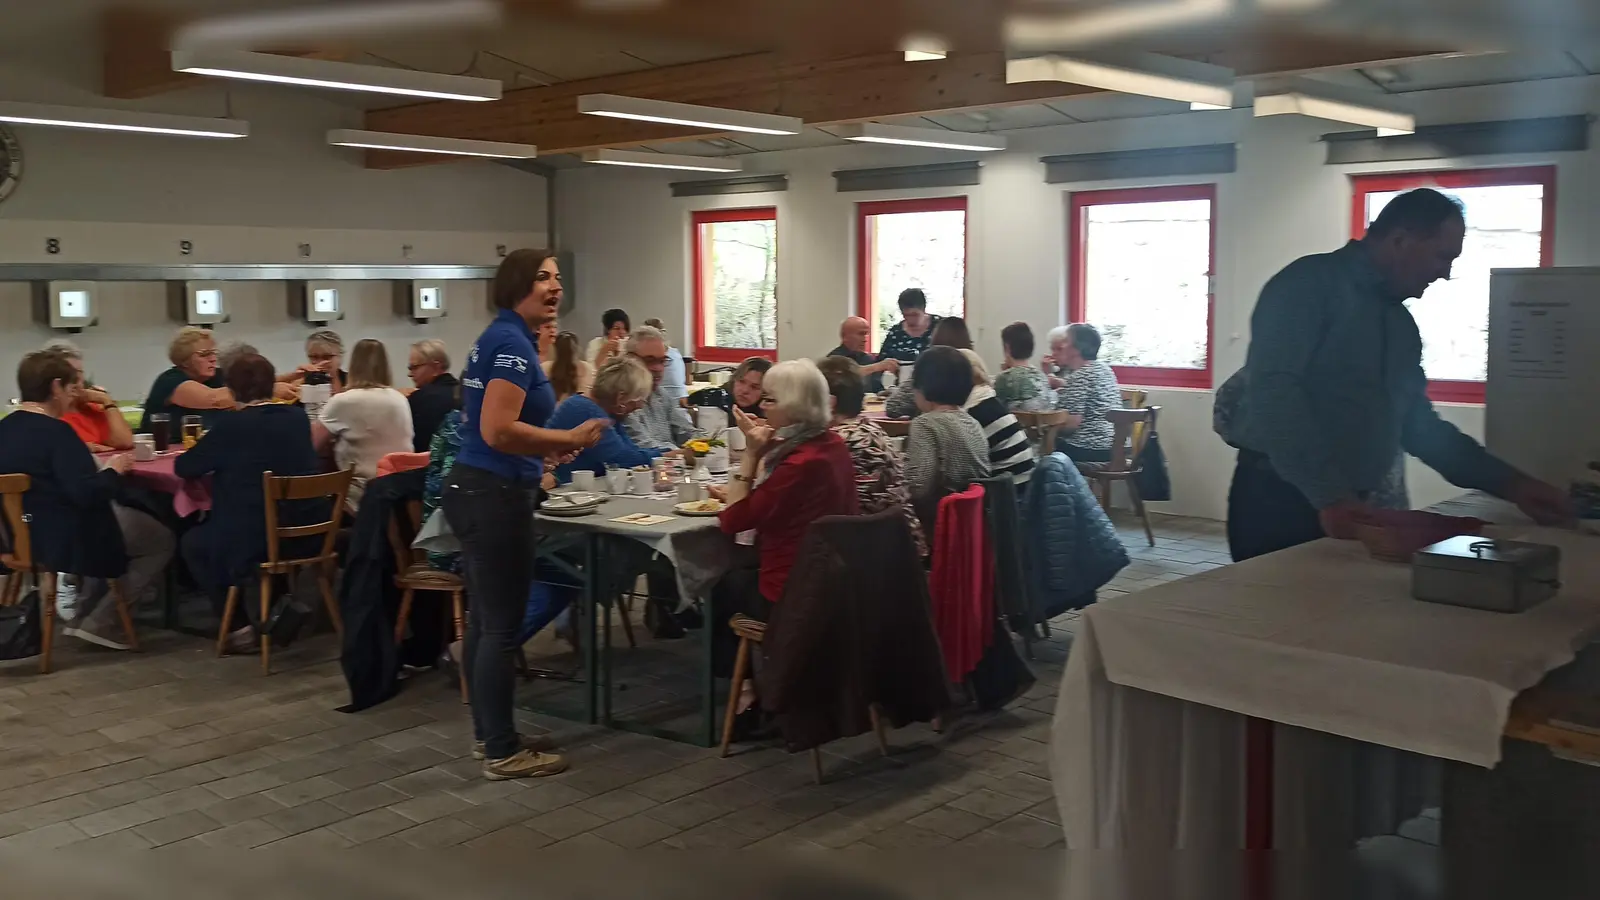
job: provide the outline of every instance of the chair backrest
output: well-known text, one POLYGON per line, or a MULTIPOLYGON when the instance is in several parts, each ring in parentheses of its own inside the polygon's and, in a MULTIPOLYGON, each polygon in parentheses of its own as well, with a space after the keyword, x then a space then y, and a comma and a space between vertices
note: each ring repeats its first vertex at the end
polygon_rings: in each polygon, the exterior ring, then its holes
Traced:
POLYGON ((32 568, 30 530, 24 511, 23 496, 31 487, 31 477, 24 474, 0 474, 0 505, 3 509, 4 534, 0 536, 0 546, 18 570, 32 568))
POLYGON ((388 539, 396 564, 398 574, 403 574, 409 566, 426 563, 427 559, 426 551, 414 548, 412 544, 422 527, 422 502, 416 498, 396 506, 388 524, 388 539))
POLYGON ((1122 399, 1123 407, 1129 409, 1143 409, 1146 405, 1148 392, 1141 389, 1121 389, 1120 392, 1122 399))
POLYGON ((1101 471, 1110 472, 1137 472, 1142 464, 1142 453, 1150 435, 1155 433, 1156 422, 1160 407, 1147 407, 1143 409, 1120 409, 1107 411, 1106 418, 1113 424, 1114 430, 1111 462, 1101 471))
POLYGON ((1025 431, 1030 442, 1041 456, 1053 452, 1056 435, 1069 419, 1069 413, 1063 409, 1043 412, 1027 411, 1017 411, 1012 414, 1025 431))
POLYGON ((268 563, 279 563, 282 541, 324 535, 320 557, 331 557, 343 516, 345 503, 354 472, 353 468, 326 474, 309 476, 276 476, 271 471, 263 472, 266 528, 268 544, 268 563), (279 502, 320 499, 333 498, 331 515, 327 520, 311 524, 283 526, 279 521, 279 502))

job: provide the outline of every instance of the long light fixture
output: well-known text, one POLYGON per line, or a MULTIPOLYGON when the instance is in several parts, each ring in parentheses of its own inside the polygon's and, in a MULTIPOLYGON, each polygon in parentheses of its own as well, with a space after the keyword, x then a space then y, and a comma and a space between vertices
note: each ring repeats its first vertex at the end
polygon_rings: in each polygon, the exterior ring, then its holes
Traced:
POLYGON ((193 74, 344 90, 463 101, 488 101, 501 99, 503 85, 497 80, 246 51, 219 50, 173 50, 171 56, 172 70, 193 74))
POLYGON ((589 94, 578 97, 578 111, 582 114, 679 125, 714 128, 718 130, 771 135, 796 135, 802 132, 803 124, 800 118, 606 94, 589 94))
POLYGON ((901 49, 904 55, 904 60, 910 62, 940 60, 948 57, 948 43, 937 36, 925 34, 913 34, 905 38, 901 43, 901 49))
POLYGON ((1202 105, 1206 108, 1226 108, 1232 105, 1234 73, 1226 68, 1179 58, 1144 52, 1121 52, 1117 53, 1050 53, 1012 58, 1007 61, 1007 83, 1055 81, 1082 85, 1106 90, 1202 105))
POLYGON ((535 145, 526 144, 347 129, 335 129, 327 132, 327 141, 330 145, 359 148, 495 158, 529 159, 538 157, 535 145))
POLYGON ((250 123, 240 120, 173 115, 122 110, 0 101, 0 122, 20 124, 193 137, 232 139, 248 137, 250 123))
POLYGON ((856 142, 901 145, 955 150, 987 152, 1005 149, 1006 139, 1000 136, 887 125, 876 123, 862 123, 838 126, 834 131, 839 138, 856 142))
POLYGON ((173 48, 216 46, 239 48, 268 46, 291 46, 308 39, 324 41, 385 36, 405 32, 497 26, 504 18, 504 10, 499 0, 359 0, 343 3, 216 15, 179 25, 172 37, 173 48))
POLYGON ((1295 114, 1375 128, 1380 137, 1410 134, 1416 130, 1415 116, 1385 103, 1381 96, 1305 79, 1289 79, 1258 87, 1254 104, 1254 113, 1256 117, 1295 114))
POLYGON ((608 149, 586 151, 582 156, 586 163, 647 168, 715 172, 743 172, 743 164, 737 161, 711 157, 703 157, 608 149))

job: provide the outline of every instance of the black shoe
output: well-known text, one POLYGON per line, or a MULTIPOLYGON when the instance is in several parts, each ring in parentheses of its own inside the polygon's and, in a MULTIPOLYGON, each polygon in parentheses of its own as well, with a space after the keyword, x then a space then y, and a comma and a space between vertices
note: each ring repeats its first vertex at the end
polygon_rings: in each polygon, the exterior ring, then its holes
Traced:
POLYGON ((311 615, 297 604, 291 601, 283 604, 267 625, 265 630, 276 647, 286 649, 299 637, 311 615))
POLYGON ((732 740, 743 743, 765 740, 776 734, 776 721, 762 711, 759 701, 743 712, 737 714, 734 721, 732 740))
POLYGON ((699 608, 691 606, 675 614, 675 619, 680 626, 688 630, 698 630, 704 626, 704 618, 699 608))
POLYGON ((672 640, 681 639, 686 636, 684 629, 675 613, 664 604, 652 601, 647 608, 646 621, 651 631, 652 637, 658 640, 672 640))

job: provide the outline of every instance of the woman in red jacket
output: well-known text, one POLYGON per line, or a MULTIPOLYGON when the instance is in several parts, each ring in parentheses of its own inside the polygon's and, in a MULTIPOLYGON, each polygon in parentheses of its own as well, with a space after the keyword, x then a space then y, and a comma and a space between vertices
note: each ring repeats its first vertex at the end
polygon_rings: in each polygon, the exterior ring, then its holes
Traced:
MULTIPOLYGON (((713 660, 717 675, 730 678, 738 641, 726 625, 732 614, 740 613, 766 622, 770 603, 779 601, 807 529, 814 520, 827 516, 859 514, 853 461, 842 439, 830 429, 830 403, 826 380, 811 360, 797 360, 776 364, 763 379, 761 405, 767 424, 755 424, 736 409, 749 441, 741 465, 725 489, 713 489, 713 494, 729 504, 720 517, 721 530, 732 536, 754 532, 759 565, 730 571, 713 593, 711 627, 716 627, 713 660)), ((751 683, 745 682, 738 711, 752 708, 755 697, 751 683)))

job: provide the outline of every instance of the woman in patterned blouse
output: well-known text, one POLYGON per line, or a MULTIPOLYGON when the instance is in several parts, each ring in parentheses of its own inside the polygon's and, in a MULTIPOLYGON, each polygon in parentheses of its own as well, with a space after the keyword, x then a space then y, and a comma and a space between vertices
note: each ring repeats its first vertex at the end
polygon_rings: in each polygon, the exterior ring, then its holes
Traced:
POLYGON ((827 381, 833 402, 832 430, 842 438, 852 458, 856 474, 855 482, 861 514, 871 514, 897 507, 903 510, 920 555, 926 557, 928 553, 921 526, 912 507, 905 483, 902 457, 880 426, 861 418, 864 396, 864 385, 859 364, 848 358, 834 356, 819 361, 818 366, 827 381))
POLYGON ((901 291, 897 303, 902 314, 902 321, 891 327, 880 349, 880 359, 895 359, 902 365, 913 365, 918 356, 929 347, 932 331, 942 318, 926 313, 927 300, 924 292, 916 287, 901 291))
POLYGON ((1057 387, 1057 407, 1070 413, 1069 420, 1056 448, 1077 462, 1110 462, 1115 428, 1105 414, 1122 406, 1120 387, 1111 367, 1097 358, 1102 344, 1099 332, 1091 325, 1078 323, 1051 330, 1049 338, 1053 360, 1065 370, 1063 377, 1051 381, 1052 386, 1057 387))
POLYGON ((1055 409, 1055 396, 1043 371, 1031 362, 1035 348, 1035 340, 1030 326, 1023 322, 1017 322, 1002 328, 1001 337, 1005 360, 1003 371, 994 380, 994 389, 998 398, 1010 411, 1045 412, 1055 409))

